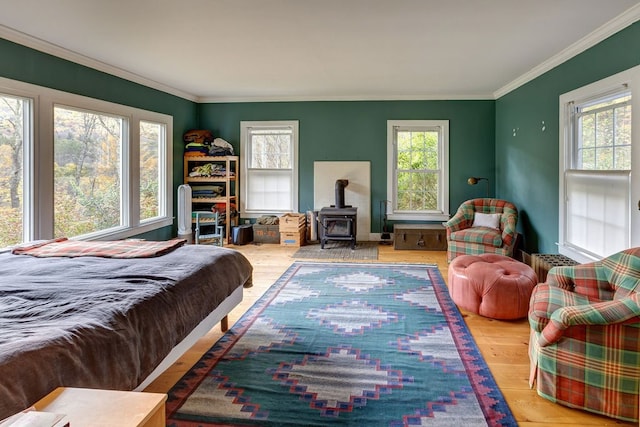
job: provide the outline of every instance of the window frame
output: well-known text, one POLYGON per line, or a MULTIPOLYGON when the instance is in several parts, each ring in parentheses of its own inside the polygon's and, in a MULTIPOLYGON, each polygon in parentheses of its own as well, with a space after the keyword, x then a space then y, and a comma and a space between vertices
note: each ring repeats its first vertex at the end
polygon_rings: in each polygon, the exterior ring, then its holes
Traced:
POLYGON ((34 124, 34 116, 38 106, 39 98, 29 91, 19 87, 3 87, 0 83, 0 96, 5 96, 23 99, 29 106, 29 111, 23 111, 24 120, 23 127, 22 166, 22 230, 22 242, 33 240, 35 226, 36 222, 35 211, 35 199, 33 189, 34 175, 36 172, 33 162, 35 145, 34 142, 37 138, 37 128, 34 124))
POLYGON ((390 199, 389 211, 387 217, 391 220, 445 221, 449 219, 449 120, 387 120, 387 195, 390 199), (439 134, 438 151, 438 179, 439 183, 438 196, 438 209, 427 211, 401 211, 397 209, 398 200, 397 193, 398 156, 396 139, 397 129, 412 128, 416 130, 425 130, 432 131, 436 128, 439 134))
MULTIPOLYGON (((158 145, 158 175, 157 177, 159 185, 158 194, 158 215, 150 218, 142 219, 138 216, 137 220, 142 224, 156 221, 160 217, 165 217, 169 215, 167 208, 173 206, 173 200, 168 204, 166 200, 166 195, 173 194, 172 187, 172 177, 167 177, 167 168, 162 168, 161 165, 170 165, 169 171, 173 171, 173 167, 171 167, 173 163, 169 161, 171 152, 169 147, 167 141, 171 134, 166 123, 162 123, 155 120, 147 120, 141 116, 136 127, 136 131, 140 133, 140 123, 143 122, 157 124, 160 128, 160 132, 164 138, 164 144, 158 145)), ((138 207, 141 203, 140 188, 140 175, 135 177, 138 184, 136 188, 138 192, 138 207)), ((138 165, 140 165, 140 150, 138 150, 138 165)), ((140 168, 134 168, 135 172, 140 174, 140 168)), ((140 210, 136 213, 140 216, 140 210)), ((138 133, 138 140, 140 140, 140 136, 138 133)))
POLYGON ((240 121, 240 151, 242 154, 240 157, 241 168, 240 181, 240 215, 244 218, 257 218, 263 215, 280 215, 289 212, 298 212, 298 198, 299 178, 298 174, 299 166, 298 156, 299 140, 299 123, 296 119, 286 121, 240 121), (293 141, 292 140, 291 153, 292 167, 289 175, 291 179, 291 193, 289 196, 289 207, 281 210, 261 209, 247 209, 247 203, 251 177, 249 163, 251 159, 250 137, 252 128, 263 129, 265 130, 277 128, 291 128, 293 141))
MULTIPOLYGON (((634 172, 640 170, 640 151, 638 147, 640 135, 635 129, 640 129, 640 73, 640 65, 633 68, 576 89, 559 96, 559 169, 558 252, 582 263, 596 261, 618 250, 605 250, 606 254, 598 254, 590 247, 584 247, 570 240, 568 223, 570 214, 568 204, 569 190, 574 175, 583 176, 588 180, 623 180, 626 172, 632 177, 634 172), (599 99, 605 99, 617 93, 621 94, 630 91, 632 112, 631 123, 631 170, 607 170, 585 169, 578 164, 577 157, 578 144, 576 140, 578 127, 575 112, 580 105, 592 104, 599 99)), ((634 230, 640 230, 640 219, 635 210, 633 201, 640 199, 640 185, 632 179, 628 179, 628 214, 624 220, 628 225, 619 250, 637 245, 638 241, 634 241, 634 230)), ((593 183, 588 188, 596 188, 593 183)))
MULTIPOLYGON (((605 111, 612 111, 614 114, 616 109, 622 106, 631 106, 631 100, 624 101, 620 103, 610 105, 585 112, 580 108, 596 105, 603 102, 608 99, 620 98, 632 95, 627 85, 622 85, 613 91, 608 91, 604 93, 597 94, 593 97, 569 102, 566 104, 567 112, 567 117, 570 122, 570 130, 569 135, 571 146, 571 155, 570 164, 572 169, 581 170, 622 170, 618 168, 610 169, 588 168, 584 167, 584 157, 583 153, 587 150, 593 150, 596 167, 598 163, 596 154, 607 146, 599 144, 594 140, 594 147, 589 147, 579 144, 580 130, 579 121, 583 118, 588 115, 598 114, 605 111)), ((625 146, 618 143, 617 139, 614 137, 611 147, 613 158, 613 163, 615 163, 615 151, 620 148, 625 146)), ((615 120, 615 113, 613 116, 613 127, 617 127, 615 120)), ((598 124, 596 120, 594 128, 598 134, 598 124)), ((629 141, 629 148, 631 145, 631 141, 629 141)))
POLYGON ((59 106, 117 116, 125 118, 127 123, 127 143, 123 145, 121 153, 122 183, 122 202, 121 212, 124 217, 121 226, 79 236, 67 236, 80 240, 96 240, 119 239, 130 237, 173 225, 173 116, 132 107, 5 78, 0 78, 0 94, 31 99, 33 104, 31 140, 24 143, 24 161, 23 168, 24 204, 23 211, 24 241, 53 238, 54 232, 53 204, 54 194, 54 120, 54 107, 59 106), (158 216, 140 222, 139 156, 140 120, 162 124, 165 130, 165 141, 159 152, 160 160, 164 162, 159 182, 160 211, 158 216))

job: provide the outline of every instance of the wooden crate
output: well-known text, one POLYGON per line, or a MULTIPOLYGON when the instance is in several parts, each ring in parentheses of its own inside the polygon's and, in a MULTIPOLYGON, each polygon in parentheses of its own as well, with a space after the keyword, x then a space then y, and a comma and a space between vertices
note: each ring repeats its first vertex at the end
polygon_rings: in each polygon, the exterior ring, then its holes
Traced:
POLYGON ((301 229, 306 227, 306 214, 302 213, 286 213, 279 218, 280 232, 297 232, 301 229))
POLYGON ((446 231, 443 225, 439 224, 394 224, 394 249, 399 250, 447 250, 446 231))
POLYGON ((280 245, 283 246, 296 246, 294 247, 304 246, 306 243, 306 226, 297 231, 293 232, 280 232, 280 245))

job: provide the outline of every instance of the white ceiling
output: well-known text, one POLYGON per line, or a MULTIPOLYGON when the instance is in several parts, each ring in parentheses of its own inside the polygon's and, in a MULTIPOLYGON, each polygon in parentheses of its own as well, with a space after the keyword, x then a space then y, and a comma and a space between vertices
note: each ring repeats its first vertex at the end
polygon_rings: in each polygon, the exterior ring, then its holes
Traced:
POLYGON ((0 37, 8 39, 194 100, 205 101, 365 99, 479 99, 499 96, 640 19, 639 0, 229 0, 0 0, 0 37))

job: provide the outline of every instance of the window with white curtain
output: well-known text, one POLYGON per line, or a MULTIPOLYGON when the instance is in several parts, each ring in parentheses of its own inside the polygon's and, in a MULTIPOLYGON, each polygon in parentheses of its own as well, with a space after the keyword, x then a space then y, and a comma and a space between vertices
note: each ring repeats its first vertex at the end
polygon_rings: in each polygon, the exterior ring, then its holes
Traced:
POLYGON ((570 256, 582 262, 602 258, 630 246, 631 211, 632 129, 632 93, 626 83, 608 82, 591 86, 561 97, 561 117, 563 137, 561 156, 561 183, 560 252, 570 256))
POLYGON ((298 121, 268 121, 252 122, 242 121, 241 126, 241 196, 240 200, 242 217, 255 218, 259 216, 269 214, 278 215, 288 212, 298 212, 298 161, 297 157, 298 149, 298 121))

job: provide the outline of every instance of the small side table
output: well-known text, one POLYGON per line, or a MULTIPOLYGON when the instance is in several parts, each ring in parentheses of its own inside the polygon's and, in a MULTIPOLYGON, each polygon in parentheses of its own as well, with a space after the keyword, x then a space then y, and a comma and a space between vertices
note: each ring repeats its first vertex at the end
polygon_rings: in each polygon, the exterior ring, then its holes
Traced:
POLYGON ((59 387, 43 398, 34 405, 36 410, 66 414, 71 426, 138 427, 162 427, 166 426, 165 417, 165 402, 167 398, 167 394, 141 392, 59 387))

